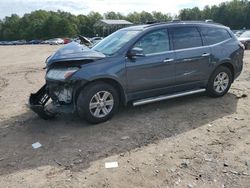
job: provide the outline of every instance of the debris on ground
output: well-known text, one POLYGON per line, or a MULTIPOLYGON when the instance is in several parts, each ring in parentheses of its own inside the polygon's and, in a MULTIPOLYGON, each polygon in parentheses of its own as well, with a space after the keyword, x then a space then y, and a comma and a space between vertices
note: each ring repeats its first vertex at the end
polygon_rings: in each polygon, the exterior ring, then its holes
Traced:
POLYGON ((240 175, 240 173, 234 170, 231 170, 228 172, 232 172, 231 173, 236 175, 240 175))
POLYGON ((181 162, 180 167, 183 168, 188 168, 188 166, 190 163, 190 161, 186 159, 185 159, 181 162))
POLYGON ((105 164, 105 168, 109 169, 110 168, 117 168, 118 166, 118 162, 114 161, 116 162, 106 162, 105 164))
POLYGON ((126 140, 130 138, 129 136, 125 136, 121 137, 121 140, 126 140))
POLYGON ((237 99, 245 98, 249 96, 247 94, 243 94, 239 96, 236 96, 237 99))
POLYGON ((54 158, 54 162, 58 164, 59 166, 63 166, 62 163, 61 163, 55 159, 54 158))
POLYGON ((248 170, 250 170, 250 160, 249 160, 245 162, 246 167, 247 165, 248 170))
POLYGON ((32 144, 33 149, 37 149, 43 146, 38 142, 32 144))
POLYGON ((225 166, 223 167, 228 167, 230 165, 226 162, 225 161, 223 165, 225 166))

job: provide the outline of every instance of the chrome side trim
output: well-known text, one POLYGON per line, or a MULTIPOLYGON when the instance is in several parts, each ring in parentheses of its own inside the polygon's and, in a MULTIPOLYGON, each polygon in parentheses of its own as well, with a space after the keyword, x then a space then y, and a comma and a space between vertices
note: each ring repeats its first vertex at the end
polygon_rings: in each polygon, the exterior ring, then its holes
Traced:
POLYGON ((148 98, 136 101, 133 102, 133 106, 137 106, 150 103, 164 100, 180 97, 193 94, 204 92, 207 90, 205 89, 197 89, 199 90, 194 90, 180 93, 176 93, 171 95, 163 95, 156 97, 148 98))
POLYGON ((174 61, 174 59, 166 59, 162 61, 165 63, 170 62, 172 62, 174 61))

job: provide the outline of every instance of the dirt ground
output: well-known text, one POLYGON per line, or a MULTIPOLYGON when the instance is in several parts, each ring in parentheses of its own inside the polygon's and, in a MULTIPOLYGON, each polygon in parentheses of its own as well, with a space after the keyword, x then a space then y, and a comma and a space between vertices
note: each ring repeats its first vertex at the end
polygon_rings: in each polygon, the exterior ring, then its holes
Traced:
POLYGON ((152 188, 183 187, 198 187, 221 188, 225 187, 244 188, 250 187, 250 94, 250 51, 246 51, 244 62, 244 71, 232 86, 229 93, 222 98, 210 98, 202 94, 175 99, 143 106, 122 108, 113 119, 105 123, 97 125, 90 125, 75 116, 61 116, 54 120, 46 121, 39 118, 25 106, 30 93, 40 88, 44 82, 44 60, 60 46, 37 46, 0 46, 0 53, 0 186, 4 188, 11 187, 16 188, 25 187, 96 187, 127 188, 148 187, 152 188), (118 168, 106 169, 104 163, 118 161, 118 168), (33 150, 31 143, 40 142, 43 147, 33 150))

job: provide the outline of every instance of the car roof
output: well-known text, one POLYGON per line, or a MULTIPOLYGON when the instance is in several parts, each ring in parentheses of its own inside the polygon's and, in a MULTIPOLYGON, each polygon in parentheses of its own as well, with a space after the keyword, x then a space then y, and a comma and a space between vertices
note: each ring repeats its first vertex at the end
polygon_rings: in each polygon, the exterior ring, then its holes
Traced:
POLYGON ((221 24, 213 22, 199 21, 171 21, 169 22, 160 22, 148 24, 139 25, 127 27, 122 30, 146 30, 152 28, 158 27, 173 26, 187 25, 192 26, 207 26, 229 28, 221 24))

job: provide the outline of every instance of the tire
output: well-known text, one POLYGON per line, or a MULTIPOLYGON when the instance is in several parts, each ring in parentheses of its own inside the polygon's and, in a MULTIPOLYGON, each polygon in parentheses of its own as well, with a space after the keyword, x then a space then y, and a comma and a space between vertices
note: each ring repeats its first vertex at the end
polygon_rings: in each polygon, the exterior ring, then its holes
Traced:
POLYGON ((80 117, 81 117, 90 123, 95 124, 99 123, 104 122, 112 118, 114 114, 118 109, 119 105, 119 96, 117 90, 112 86, 111 85, 104 82, 95 82, 88 85, 80 91, 80 93, 77 99, 77 111, 80 117))
POLYGON ((224 66, 220 66, 214 71, 209 80, 207 88, 207 92, 209 96, 214 97, 221 97, 225 95, 228 91, 230 88, 231 84, 233 80, 232 73, 230 69, 224 66))

